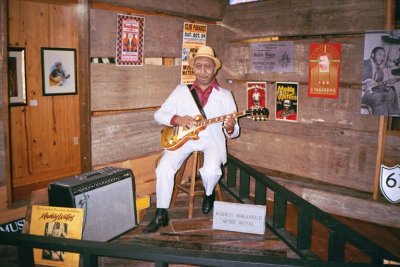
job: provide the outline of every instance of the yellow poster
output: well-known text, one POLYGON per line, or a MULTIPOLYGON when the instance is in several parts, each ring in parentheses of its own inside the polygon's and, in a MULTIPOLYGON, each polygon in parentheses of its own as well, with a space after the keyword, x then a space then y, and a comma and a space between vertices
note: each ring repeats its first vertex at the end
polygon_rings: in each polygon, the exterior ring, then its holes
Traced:
MULTIPOLYGON (((58 237, 60 238, 81 239, 82 235, 83 218, 84 210, 80 208, 70 208, 33 205, 30 226, 30 234, 34 235, 58 237)), ((57 251, 45 249, 34 249, 34 260, 36 264, 51 266, 66 266, 70 267, 79 266, 79 254, 61 251, 57 251)))
POLYGON ((198 24, 185 22, 184 25, 183 33, 182 56, 181 83, 186 84, 193 84, 195 77, 192 69, 189 65, 189 59, 195 55, 199 47, 206 45, 207 25, 198 24))

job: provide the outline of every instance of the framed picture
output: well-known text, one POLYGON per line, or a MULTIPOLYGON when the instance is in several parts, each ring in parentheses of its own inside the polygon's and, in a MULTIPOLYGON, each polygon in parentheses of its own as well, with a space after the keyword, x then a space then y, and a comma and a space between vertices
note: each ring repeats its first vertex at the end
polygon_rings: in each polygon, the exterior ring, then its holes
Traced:
POLYGON ((43 88, 43 96, 58 95, 70 95, 77 94, 76 64, 76 49, 60 48, 41 48, 42 62, 43 88))
POLYGON ((14 47, 8 49, 8 86, 9 104, 13 106, 23 105, 27 105, 26 88, 26 83, 25 52, 25 48, 20 48, 14 47))

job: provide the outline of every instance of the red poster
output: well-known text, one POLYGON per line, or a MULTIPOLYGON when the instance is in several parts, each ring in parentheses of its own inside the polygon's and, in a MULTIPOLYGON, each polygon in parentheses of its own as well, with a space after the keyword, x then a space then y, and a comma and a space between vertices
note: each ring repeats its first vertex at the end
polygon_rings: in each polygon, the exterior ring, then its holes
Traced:
POLYGON ((117 20, 117 30, 116 57, 116 65, 123 66, 135 65, 138 66, 143 65, 143 61, 144 21, 144 17, 139 17, 124 15, 119 14, 117 20))
POLYGON ((308 96, 313 97, 336 98, 338 97, 339 89, 339 77, 341 54, 341 44, 337 43, 332 44, 330 43, 326 43, 322 44, 311 44, 310 51, 309 71, 308 92, 308 96))
POLYGON ((266 98, 266 82, 247 82, 247 101, 248 105, 247 109, 260 109, 265 108, 266 98))
POLYGON ((276 90, 275 94, 276 98, 275 113, 275 119, 280 120, 293 122, 297 122, 298 118, 298 95, 299 83, 291 82, 276 82, 276 90))

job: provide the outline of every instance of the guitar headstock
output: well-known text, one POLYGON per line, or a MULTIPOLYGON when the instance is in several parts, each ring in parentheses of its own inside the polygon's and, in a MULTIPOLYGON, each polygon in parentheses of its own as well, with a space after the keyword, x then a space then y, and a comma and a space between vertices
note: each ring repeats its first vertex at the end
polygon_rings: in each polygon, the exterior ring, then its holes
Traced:
POLYGON ((255 121, 265 121, 269 116, 269 110, 266 108, 260 108, 258 109, 254 109, 246 110, 246 114, 248 118, 250 118, 255 121))

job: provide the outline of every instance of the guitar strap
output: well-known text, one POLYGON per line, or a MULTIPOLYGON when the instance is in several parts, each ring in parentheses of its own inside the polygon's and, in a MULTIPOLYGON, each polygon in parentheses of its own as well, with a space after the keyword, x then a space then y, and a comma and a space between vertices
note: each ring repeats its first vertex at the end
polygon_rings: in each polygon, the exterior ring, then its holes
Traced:
POLYGON ((204 119, 207 119, 206 115, 203 109, 197 94, 195 89, 192 87, 188 90, 190 90, 193 97, 200 112, 204 119))

